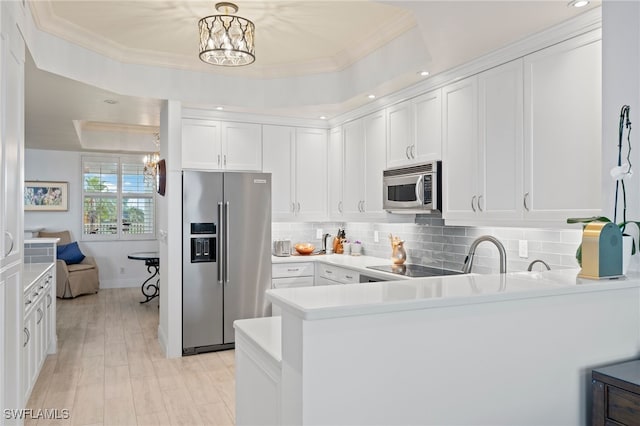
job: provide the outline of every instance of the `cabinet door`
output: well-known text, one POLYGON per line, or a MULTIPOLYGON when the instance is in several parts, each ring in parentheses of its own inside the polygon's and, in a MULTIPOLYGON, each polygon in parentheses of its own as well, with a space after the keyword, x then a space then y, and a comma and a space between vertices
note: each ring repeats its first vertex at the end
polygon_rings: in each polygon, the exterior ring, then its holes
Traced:
POLYGON ((222 148, 222 157, 223 167, 227 170, 258 171, 262 171, 262 148, 261 125, 252 123, 243 123, 221 122, 222 148))
POLYGON ((416 162, 424 162, 434 160, 441 160, 442 154, 442 110, 441 91, 438 89, 415 98, 413 102, 414 108, 414 118, 416 133, 414 145, 410 148, 411 154, 414 154, 416 162))
MULTIPOLYGON (((585 217, 601 214, 601 151, 602 147, 601 120, 601 94, 602 88, 601 65, 601 42, 598 34, 587 34, 553 46, 525 57, 525 155, 525 218, 536 220, 562 220, 574 216, 585 217)), ((611 149, 615 149, 615 142, 611 142, 611 149)))
POLYGON ((345 215, 357 216, 362 214, 363 210, 362 206, 365 199, 365 157, 366 157, 363 119, 359 119, 343 125, 345 161, 344 178, 343 210, 345 215))
POLYGON ((325 220, 327 216, 327 205, 328 201, 327 194, 327 134, 325 130, 315 129, 297 128, 296 132, 295 155, 296 170, 295 187, 296 201, 299 218, 310 220, 325 220))
POLYGON ((263 164, 263 170, 272 174, 272 216, 274 220, 284 220, 291 219, 294 214, 293 198, 294 192, 294 177, 295 168, 293 160, 293 142, 296 130, 290 127, 265 125, 262 130, 263 134, 263 145, 264 149, 263 164))
POLYGON ((405 101, 387 108, 387 166, 390 167, 402 166, 413 162, 411 149, 415 139, 412 106, 411 101, 405 101))
POLYGON ((365 187, 363 209, 369 217, 374 214, 384 215, 382 199, 383 197, 383 171, 386 166, 386 115, 384 111, 379 111, 364 118, 365 160, 365 173, 364 177, 365 187))
POLYGON ((343 193, 344 171, 344 156, 343 133, 342 127, 338 127, 330 131, 328 151, 328 163, 329 201, 329 212, 330 218, 335 219, 341 218, 343 211, 343 193))
POLYGON ((183 119, 182 130, 182 168, 186 169, 217 170, 223 168, 222 161, 220 127, 220 123, 216 121, 187 119, 183 119))
POLYGON ((7 265, 21 259, 22 242, 23 192, 23 181, 24 123, 24 43, 17 27, 14 25, 7 28, 8 38, 3 38, 0 45, 2 66, 1 83, 3 98, 0 123, 1 144, 0 148, 3 152, 0 156, 1 171, 3 176, 0 180, 0 193, 2 206, 0 210, 0 230, 1 234, 0 253, 0 265, 7 265))
POLYGON ((477 77, 470 77, 443 88, 443 151, 444 155, 443 168, 443 201, 444 205, 443 218, 448 219, 465 219, 474 218, 477 210, 477 193, 476 184, 478 151, 477 147, 478 129, 477 98, 478 100, 477 77))
MULTIPOLYGON (((0 290, 2 294, 0 298, 4 302, 0 322, 3 328, 0 334, 3 339, 3 351, 0 360, 2 373, 0 377, 2 387, 5 391, 2 402, 4 407, 24 407, 26 402, 23 398, 24 394, 27 390, 22 379, 24 365, 23 350, 23 344, 25 340, 25 335, 23 330, 24 318, 23 296, 24 290, 21 277, 21 265, 17 264, 3 270, 0 274, 0 290)), ((25 377, 28 372, 24 371, 25 377)))
POLYGON ((523 208, 522 200, 523 188, 522 156, 523 144, 523 63, 520 59, 483 72, 478 76, 479 98, 479 149, 478 164, 479 168, 477 202, 478 213, 491 220, 514 219, 521 219, 523 208))

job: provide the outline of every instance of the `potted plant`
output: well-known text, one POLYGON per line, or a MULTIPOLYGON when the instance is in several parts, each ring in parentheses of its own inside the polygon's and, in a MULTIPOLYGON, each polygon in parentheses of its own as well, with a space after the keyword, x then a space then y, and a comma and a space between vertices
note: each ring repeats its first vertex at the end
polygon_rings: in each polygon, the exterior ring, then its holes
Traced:
MULTIPOLYGON (((632 221, 628 221, 626 217, 627 204, 626 197, 626 191, 624 179, 630 178, 633 173, 630 159, 631 145, 630 139, 631 123, 629 119, 630 106, 624 105, 621 110, 620 114, 618 146, 618 159, 617 166, 611 170, 611 176, 616 181, 614 208, 614 219, 612 220, 604 216, 597 216, 586 218, 571 218, 567 219, 567 223, 583 223, 583 228, 589 223, 595 221, 614 223, 619 227, 623 235, 623 239, 631 239, 631 255, 635 255, 640 231, 640 222, 632 221), (626 163, 622 164, 623 141, 624 127, 628 128, 627 139, 628 150, 627 150, 626 163), (617 223, 618 196, 621 188, 623 205, 622 212, 622 222, 617 223), (638 227, 638 231, 633 236, 629 232, 628 226, 634 224, 638 227)), ((576 257, 577 261, 581 266, 582 254, 582 243, 577 248, 576 257)))

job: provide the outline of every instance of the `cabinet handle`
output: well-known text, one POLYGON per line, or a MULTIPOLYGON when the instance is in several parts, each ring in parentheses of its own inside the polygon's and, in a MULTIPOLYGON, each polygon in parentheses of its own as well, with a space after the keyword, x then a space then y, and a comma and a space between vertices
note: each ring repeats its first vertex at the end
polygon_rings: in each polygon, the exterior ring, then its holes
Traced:
POLYGON ((52 298, 50 294, 47 294, 48 299, 49 303, 48 302, 47 308, 49 308, 51 306, 52 302, 52 298))
POLYGON ((224 162, 224 166, 228 165, 227 164, 227 158, 226 154, 224 155, 223 156, 224 162))
POLYGON ((353 279, 353 276, 345 275, 345 278, 349 279, 353 279))
POLYGON ((292 202, 291 205, 291 209, 290 209, 292 213, 295 213, 295 203, 292 202))
POLYGON ((407 158, 407 159, 411 159, 409 152, 410 146, 407 146, 405 150, 405 154, 407 158))
POLYGON ((6 236, 8 236, 10 240, 10 244, 9 249, 6 251, 5 256, 5 257, 9 255, 13 250, 14 246, 14 238, 12 234, 8 231, 5 230, 4 233, 5 231, 6 236))
POLYGON ((477 206, 479 211, 482 212, 484 211, 482 207, 481 206, 481 201, 483 197, 483 195, 479 195, 477 201, 477 206))
POLYGON ((332 274, 333 272, 329 270, 325 270, 326 273, 328 274, 332 274))
POLYGON ((341 200, 338 204, 338 209, 339 213, 343 213, 343 203, 341 200))
POLYGON ((295 272, 299 271, 299 268, 290 268, 286 270, 289 272, 295 272))
POLYGON ((415 145, 416 144, 410 146, 411 159, 415 159, 415 145))
POLYGON ((475 212, 477 211, 474 204, 476 199, 476 196, 474 195, 471 200, 471 207, 474 213, 475 212))
POLYGON ((218 153, 217 158, 217 163, 219 167, 221 163, 221 157, 218 153))
POLYGON ((362 210, 360 210, 364 213, 366 212, 365 205, 365 200, 363 200, 361 201, 362 205, 362 210))
POLYGON ((29 299, 28 298, 25 302, 25 306, 26 306, 32 303, 33 302, 29 299))
POLYGON ((44 316, 44 313, 42 309, 40 308, 38 308, 37 311, 38 312, 40 313, 40 316, 38 320, 37 319, 37 324, 41 324, 40 323, 42 320, 44 316))
POLYGON ((528 195, 529 197, 529 192, 528 192, 524 194, 523 201, 523 206, 526 211, 530 211, 529 207, 527 203, 528 195))
POLYGON ((299 202, 297 202, 297 212, 299 213, 301 209, 301 206, 299 202))
POLYGON ((26 347, 30 340, 30 333, 28 329, 29 328, 24 327, 24 332, 26 336, 26 339, 24 343, 23 342, 23 347, 26 347))

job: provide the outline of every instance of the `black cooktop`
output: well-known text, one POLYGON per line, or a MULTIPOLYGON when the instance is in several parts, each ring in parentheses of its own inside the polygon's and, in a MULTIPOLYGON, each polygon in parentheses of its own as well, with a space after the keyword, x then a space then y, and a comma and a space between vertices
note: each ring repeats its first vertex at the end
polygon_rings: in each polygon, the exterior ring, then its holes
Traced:
POLYGON ((455 275, 462 274, 462 272, 430 267, 414 264, 407 264, 403 265, 392 265, 370 266, 367 268, 411 277, 429 277, 434 276, 455 275))

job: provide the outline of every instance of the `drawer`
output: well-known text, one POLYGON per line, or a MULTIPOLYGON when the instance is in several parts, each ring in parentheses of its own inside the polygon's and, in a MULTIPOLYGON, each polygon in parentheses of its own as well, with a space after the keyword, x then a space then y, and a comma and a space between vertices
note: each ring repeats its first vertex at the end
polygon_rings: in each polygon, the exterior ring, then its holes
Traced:
POLYGON ((272 264, 272 278, 282 278, 293 277, 308 276, 312 277, 314 274, 314 264, 311 262, 302 262, 300 263, 292 263, 272 264))
POLYGON ((636 425, 639 423, 640 409, 640 395, 618 388, 610 386, 607 386, 608 394, 608 406, 606 415, 607 419, 613 420, 624 425, 636 425))
POLYGON ((349 269, 342 268, 331 265, 320 264, 316 266, 318 269, 318 276, 324 278, 344 284, 359 283, 359 273, 353 270, 349 269))
POLYGON ((280 278, 272 279, 272 288, 276 289, 279 288, 304 287, 309 287, 314 285, 314 280, 312 276, 303 276, 305 277, 284 278, 280 278))

